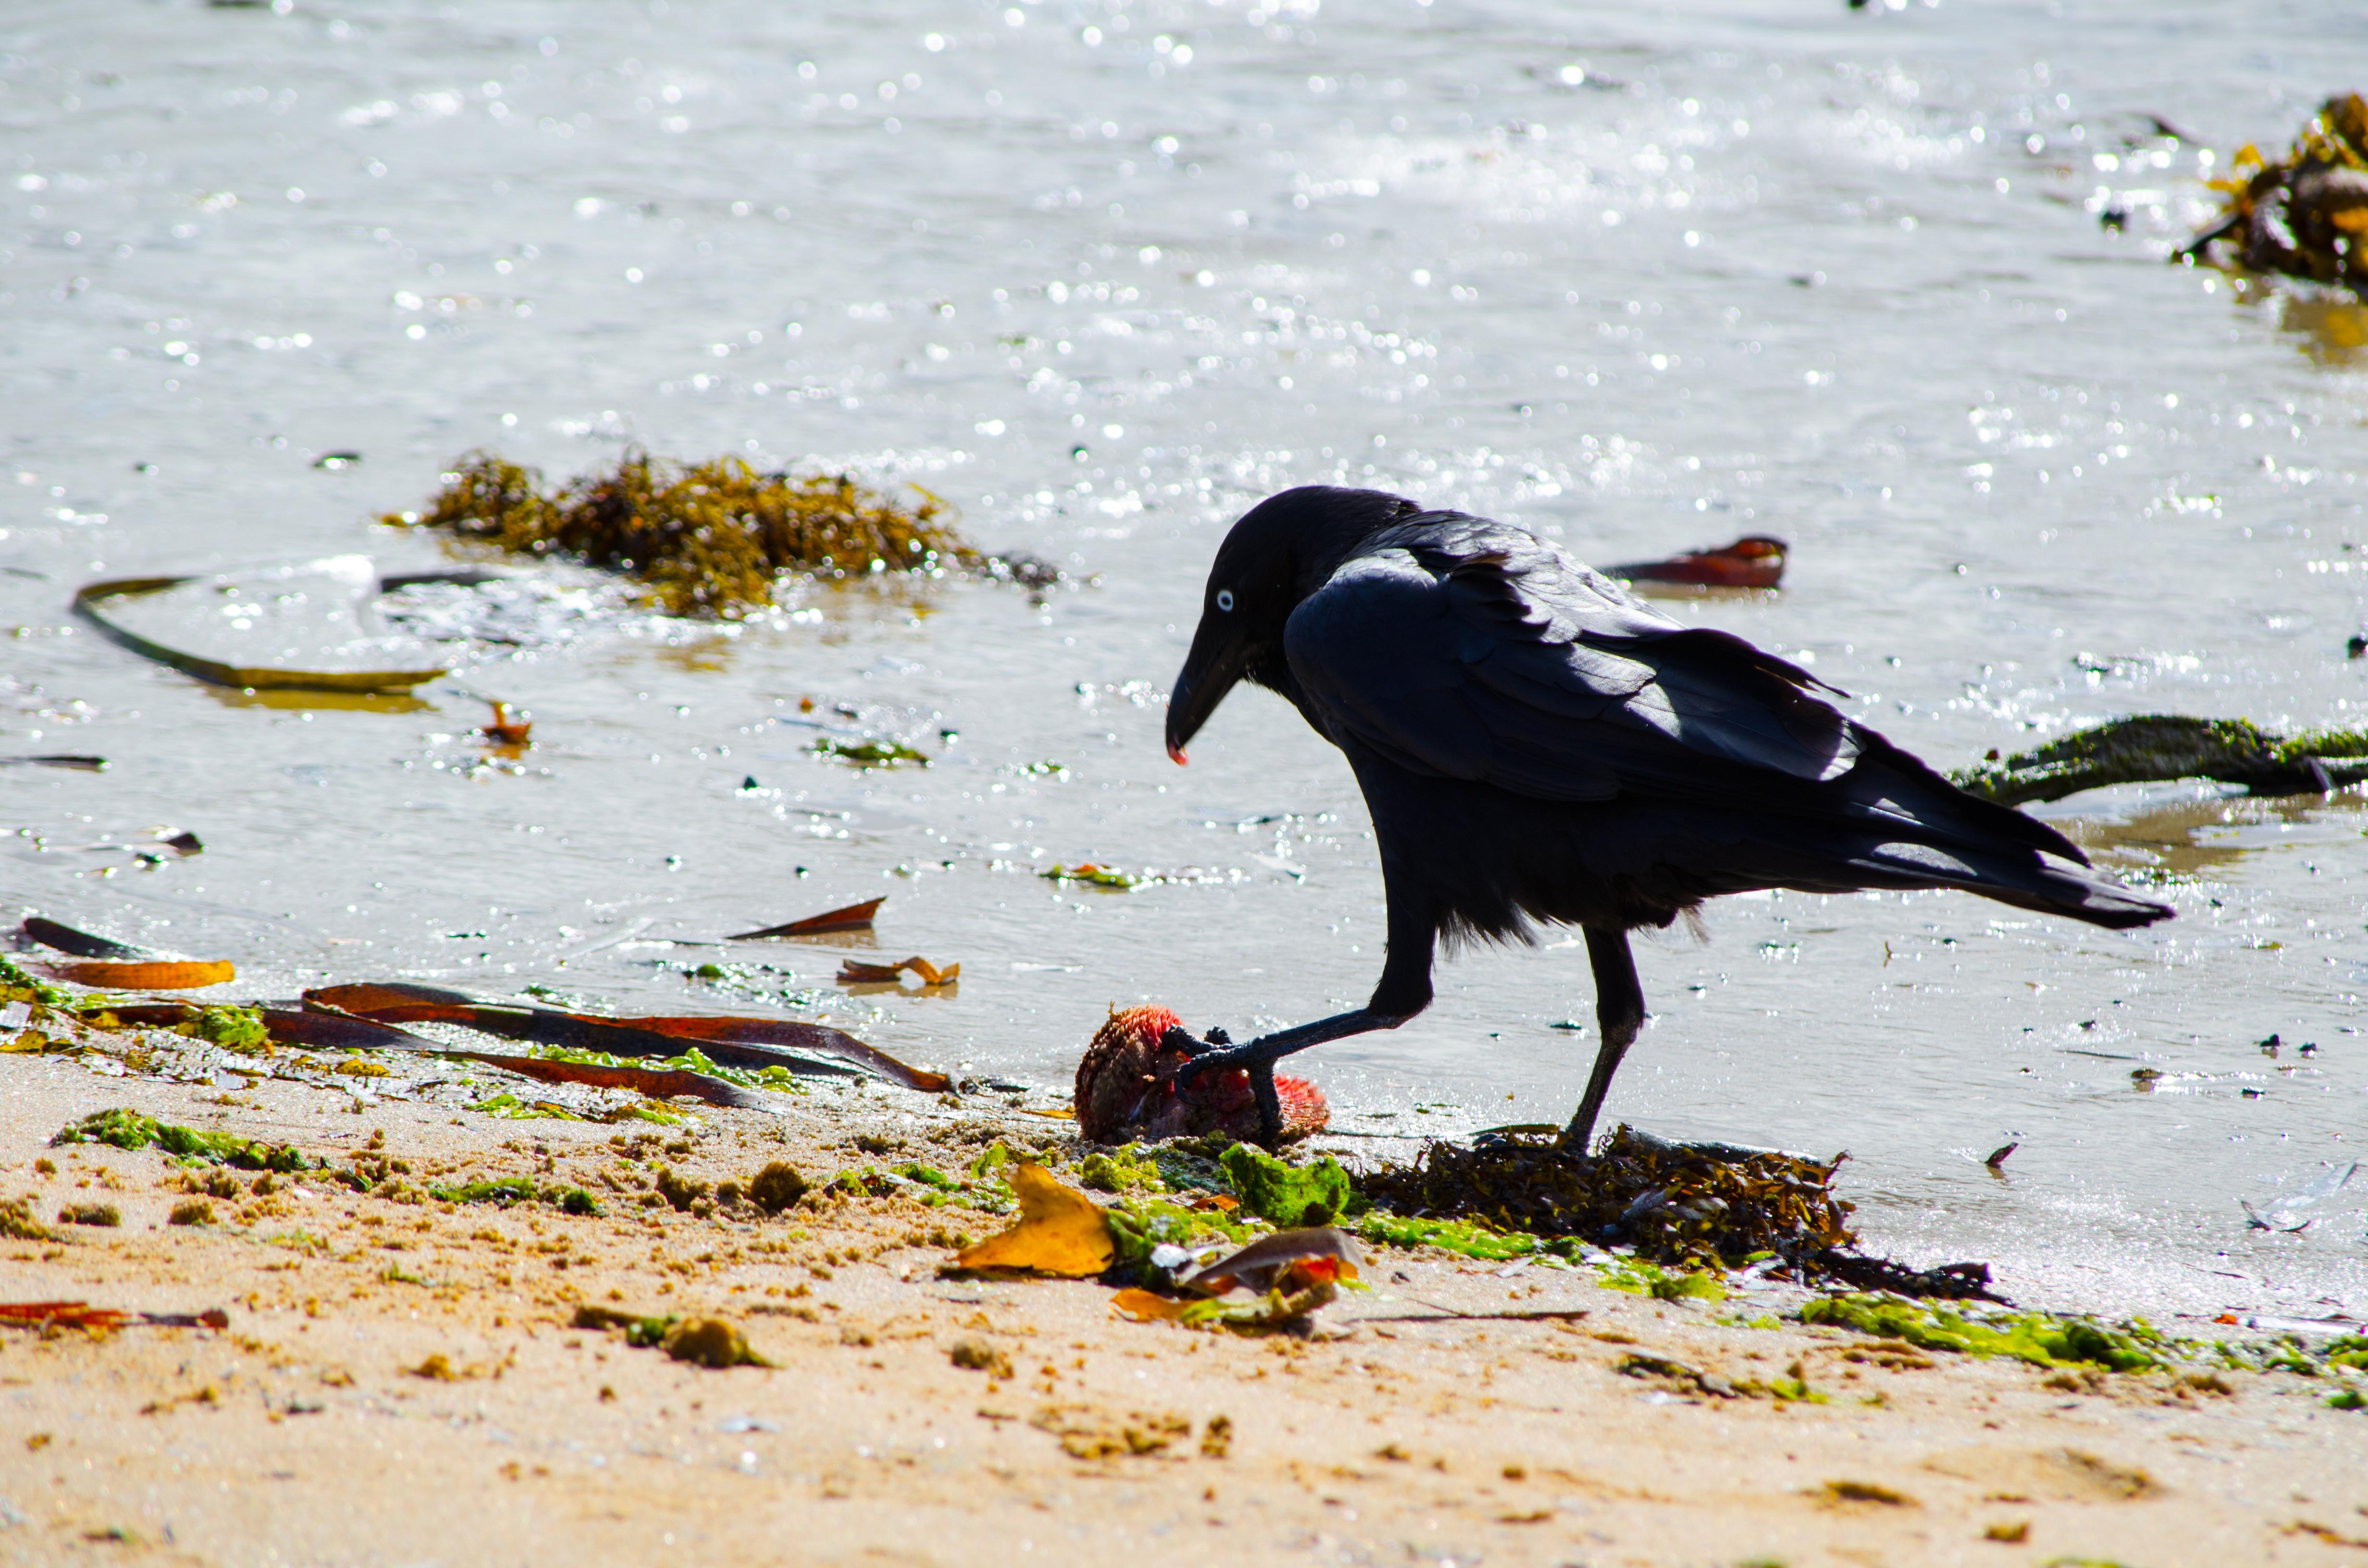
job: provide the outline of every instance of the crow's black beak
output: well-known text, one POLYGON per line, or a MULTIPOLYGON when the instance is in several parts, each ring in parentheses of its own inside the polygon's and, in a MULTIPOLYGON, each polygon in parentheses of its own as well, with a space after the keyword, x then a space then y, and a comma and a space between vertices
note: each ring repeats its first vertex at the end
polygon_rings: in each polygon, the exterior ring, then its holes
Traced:
POLYGON ((1167 755, 1179 766, 1188 761, 1184 748, 1245 673, 1249 660, 1235 626, 1213 625, 1205 618, 1197 631, 1190 652, 1171 693, 1166 727, 1167 755))

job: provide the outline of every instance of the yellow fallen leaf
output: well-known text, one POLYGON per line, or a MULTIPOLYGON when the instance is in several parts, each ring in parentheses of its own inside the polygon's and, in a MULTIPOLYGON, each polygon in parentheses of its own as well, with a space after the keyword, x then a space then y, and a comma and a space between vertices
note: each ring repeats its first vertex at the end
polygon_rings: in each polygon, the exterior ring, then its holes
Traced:
POLYGON ((1120 1291, 1112 1298, 1111 1306, 1135 1322, 1173 1321, 1181 1316, 1188 1303, 1164 1297, 1145 1290, 1131 1288, 1120 1291))
POLYGON ((1059 1182, 1036 1163, 1022 1161, 1015 1165, 1008 1179, 1019 1204, 1020 1222, 959 1253, 957 1262, 962 1268, 1026 1270, 1064 1278, 1088 1277, 1104 1271, 1112 1261, 1116 1251, 1102 1210, 1082 1193, 1059 1182))

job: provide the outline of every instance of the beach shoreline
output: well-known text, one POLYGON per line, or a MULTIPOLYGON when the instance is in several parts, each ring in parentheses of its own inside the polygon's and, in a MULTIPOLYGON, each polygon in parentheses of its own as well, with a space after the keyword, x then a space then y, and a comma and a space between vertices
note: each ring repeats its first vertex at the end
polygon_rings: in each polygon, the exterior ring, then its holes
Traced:
POLYGON ((2312 1563, 2358 1561, 2368 1530, 2368 1414, 2328 1407, 2329 1380, 2280 1371, 2116 1373, 1950 1355, 1796 1320, 1806 1291, 1782 1286, 1714 1303, 1607 1290, 1594 1269, 1367 1245, 1366 1284, 1317 1313, 1310 1334, 1247 1336, 1126 1320, 1098 1282, 952 1275, 952 1241, 1001 1228, 996 1216, 825 1188, 839 1170, 912 1158, 954 1167, 990 1145, 1048 1150, 1073 1141, 1059 1119, 977 1095, 953 1104, 889 1090, 782 1096, 779 1111, 700 1107, 680 1126, 496 1118, 288 1076, 227 1094, 91 1055, 0 1055, 0 1191, 61 1239, 0 1246, 0 1298, 165 1314, 222 1312, 227 1327, 0 1328, 13 1438, 0 1448, 0 1562, 74 1562, 132 1549, 155 1562, 612 1561, 643 1562, 1202 1560, 1211 1551, 1359 1562, 2312 1563), (213 1224, 168 1222, 209 1176, 148 1150, 50 1141, 94 1111, 116 1108, 369 1164, 393 1179, 367 1194, 307 1173, 217 1178, 213 1224), (726 1319, 770 1365, 707 1369, 580 1321, 604 1313, 726 1319), (817 1189, 781 1214, 662 1198, 648 1173, 707 1192, 782 1160, 817 1189), (438 1201, 427 1187, 514 1177, 598 1194, 599 1213, 438 1201), (119 1225, 50 1224, 65 1206, 104 1201, 119 1225))

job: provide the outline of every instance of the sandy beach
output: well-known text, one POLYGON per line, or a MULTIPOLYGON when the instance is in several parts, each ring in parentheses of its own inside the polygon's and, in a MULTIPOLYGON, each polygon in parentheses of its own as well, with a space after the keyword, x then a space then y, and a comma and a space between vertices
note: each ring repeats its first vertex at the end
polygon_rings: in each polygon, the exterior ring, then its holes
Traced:
POLYGON ((114 1056, 21 1052, 0 1057, 5 1195, 60 1240, 10 1242, 0 1255, 0 1301, 75 1301, 132 1313, 222 1313, 225 1325, 0 1329, 8 1432, 0 1454, 0 1557, 11 1562, 643 1563, 1203 1561, 1645 1564, 2115 1563, 2143 1565, 2353 1562, 2368 1551, 2368 1418, 2328 1406, 2325 1379, 2255 1372, 2112 1374, 1932 1353, 1796 1319, 1802 1290, 1667 1302, 1601 1287, 1596 1271, 1368 1245, 1366 1284, 1315 1315, 1312 1334, 1252 1336, 1126 1320, 1098 1282, 953 1275, 951 1241, 1001 1227, 995 1216, 822 1190, 828 1176, 885 1154, 957 1168, 996 1140, 1058 1160, 1076 1144, 1062 1121, 990 1101, 817 1092, 768 1113, 701 1107, 679 1127, 496 1118, 281 1077, 233 1095, 122 1068, 114 1056), (93 1143, 50 1147, 52 1131, 114 1107, 282 1143, 389 1176, 393 1197, 359 1194, 316 1172, 258 1177, 93 1143), (709 1369, 579 1323, 583 1308, 729 1321, 769 1365, 709 1369), (663 1197, 748 1177, 773 1161, 793 1164, 818 1189, 779 1216, 663 1197), (517 1176, 598 1194, 600 1213, 424 1199, 421 1187, 517 1176), (50 1224, 65 1208, 112 1205, 120 1225, 50 1224), (212 1224, 168 1222, 210 1181, 212 1224), (1781 1380, 1809 1398, 1751 1396, 1781 1380))

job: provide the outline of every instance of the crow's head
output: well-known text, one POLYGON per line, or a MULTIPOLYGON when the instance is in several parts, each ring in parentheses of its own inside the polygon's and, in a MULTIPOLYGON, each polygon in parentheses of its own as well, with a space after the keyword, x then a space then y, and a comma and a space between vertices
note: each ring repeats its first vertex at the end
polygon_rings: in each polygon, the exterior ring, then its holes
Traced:
POLYGON ((1384 493, 1309 485, 1281 493, 1258 504, 1234 525, 1218 551, 1206 585, 1201 616, 1183 670, 1171 694, 1166 736, 1169 756, 1180 765, 1186 760, 1183 749, 1236 683, 1244 678, 1290 695, 1290 676, 1283 651, 1284 629, 1291 613, 1372 535, 1422 510, 1415 503, 1384 493))

